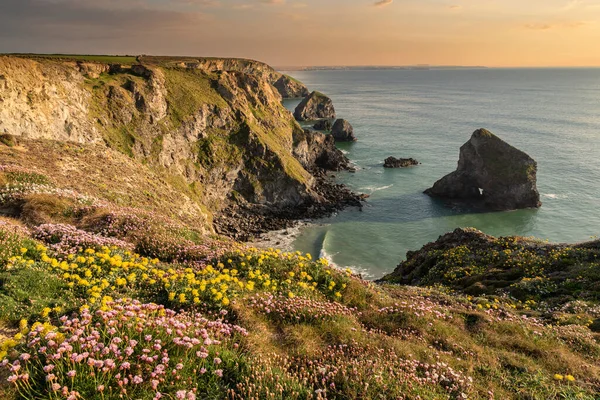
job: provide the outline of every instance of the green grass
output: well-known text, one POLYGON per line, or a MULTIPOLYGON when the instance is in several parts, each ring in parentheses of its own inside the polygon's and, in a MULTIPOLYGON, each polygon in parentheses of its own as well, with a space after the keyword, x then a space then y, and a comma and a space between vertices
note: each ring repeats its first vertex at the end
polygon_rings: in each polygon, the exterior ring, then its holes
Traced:
POLYGON ((213 106, 226 107, 226 103, 213 86, 212 80, 207 76, 195 71, 180 70, 172 68, 163 68, 165 74, 168 94, 167 100, 169 107, 169 112, 174 127, 177 128, 188 118, 197 112, 204 104, 213 106))
POLYGON ((23 319, 34 321, 40 318, 44 308, 59 309, 61 314, 75 308, 78 303, 64 280, 48 274, 42 269, 32 267, 15 269, 0 273, 0 320, 14 324, 23 319))
POLYGON ((137 60, 135 56, 104 55, 85 55, 63 54, 9 54, 14 56, 38 59, 54 59, 68 61, 97 62, 95 63, 123 64, 136 64, 137 60))

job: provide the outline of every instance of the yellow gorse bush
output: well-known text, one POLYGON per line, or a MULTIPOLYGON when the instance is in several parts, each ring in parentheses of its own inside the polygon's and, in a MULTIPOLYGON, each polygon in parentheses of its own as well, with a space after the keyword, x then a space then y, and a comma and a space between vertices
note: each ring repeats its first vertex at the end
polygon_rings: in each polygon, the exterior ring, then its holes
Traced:
MULTIPOLYGON (((331 267, 324 258, 313 262, 310 255, 304 255, 299 252, 287 253, 271 249, 267 250, 249 249, 245 251, 238 250, 212 264, 193 268, 185 265, 165 264, 156 259, 150 259, 131 252, 114 248, 102 247, 99 251, 87 249, 77 254, 71 254, 63 258, 50 256, 45 246, 38 247, 39 260, 27 259, 26 252, 9 260, 11 268, 38 266, 50 271, 65 280, 68 286, 91 307, 103 308, 108 296, 115 293, 127 294, 135 290, 150 298, 165 297, 169 302, 180 305, 204 304, 213 307, 226 307, 237 297, 249 292, 260 291, 283 293, 291 297, 298 293, 308 293, 318 291, 333 299, 341 298, 350 271, 342 272, 331 267)), ((42 319, 49 317, 53 311, 58 314, 60 310, 45 308, 41 314, 42 319)))

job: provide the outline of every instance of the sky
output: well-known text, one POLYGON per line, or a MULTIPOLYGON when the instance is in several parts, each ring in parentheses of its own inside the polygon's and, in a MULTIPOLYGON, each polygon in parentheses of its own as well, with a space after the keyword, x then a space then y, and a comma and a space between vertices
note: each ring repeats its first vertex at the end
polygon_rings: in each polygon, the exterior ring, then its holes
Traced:
POLYGON ((0 0, 0 52, 70 53, 87 54, 133 54, 211 56, 252 58, 277 66, 338 65, 481 65, 493 67, 544 66, 600 66, 600 0, 0 0))

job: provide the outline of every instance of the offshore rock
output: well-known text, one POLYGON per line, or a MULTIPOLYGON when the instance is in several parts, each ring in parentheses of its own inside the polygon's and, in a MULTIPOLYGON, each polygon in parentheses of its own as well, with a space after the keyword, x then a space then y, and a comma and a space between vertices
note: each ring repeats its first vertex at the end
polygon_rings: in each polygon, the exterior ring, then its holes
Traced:
POLYGON ((352 142, 357 140, 354 134, 352 125, 347 121, 343 119, 338 119, 334 124, 332 128, 331 133, 336 142, 352 142))
POLYGON ((319 120, 318 122, 314 124, 313 128, 316 130, 325 131, 330 131, 332 128, 332 121, 328 119, 322 119, 324 120, 319 120))
POLYGON ((420 164, 416 159, 410 158, 397 158, 390 156, 384 160, 384 167, 387 168, 402 168, 411 166, 415 166, 420 164))
POLYGON ((437 197, 468 202, 493 210, 508 210, 541 207, 540 197, 536 185, 537 163, 528 155, 505 142, 485 129, 480 129, 474 132, 470 140, 461 147, 457 170, 437 181, 432 188, 426 190, 425 193, 433 197, 437 197))
POLYGON ((308 121, 322 119, 335 119, 336 115, 332 100, 325 95, 314 90, 309 96, 305 97, 295 110, 294 117, 299 121, 308 121))

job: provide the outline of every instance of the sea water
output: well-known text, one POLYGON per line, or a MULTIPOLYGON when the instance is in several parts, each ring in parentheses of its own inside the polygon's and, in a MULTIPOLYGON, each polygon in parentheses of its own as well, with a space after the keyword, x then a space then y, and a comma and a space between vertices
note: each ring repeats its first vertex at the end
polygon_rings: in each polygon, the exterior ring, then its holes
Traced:
MULTIPOLYGON (((357 167, 356 173, 338 172, 335 178, 355 191, 371 195, 362 211, 349 209, 329 218, 316 221, 300 230, 292 244, 293 249, 326 257, 339 266, 351 268, 369 278, 377 278, 393 270, 409 250, 416 250, 425 244, 458 227, 474 227, 492 235, 515 235, 532 236, 554 242, 575 242, 588 240, 600 232, 600 69, 458 69, 454 70, 376 70, 294 71, 288 73, 306 84, 310 90, 319 90, 332 98, 339 118, 345 118, 352 123, 359 142, 338 144, 357 167), (475 129, 484 127, 512 145, 526 152, 538 162, 538 186, 543 204, 540 209, 479 213, 449 208, 441 201, 430 198, 422 192, 443 176, 456 169, 460 146, 468 140, 475 129), (383 169, 383 160, 389 156, 418 159, 422 165, 401 169, 383 169)), ((292 111, 300 101, 287 99, 285 105, 292 111)))

